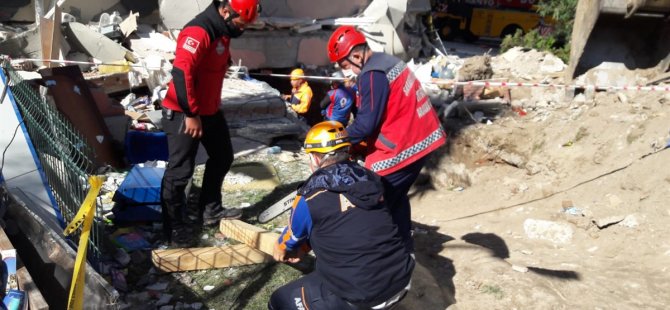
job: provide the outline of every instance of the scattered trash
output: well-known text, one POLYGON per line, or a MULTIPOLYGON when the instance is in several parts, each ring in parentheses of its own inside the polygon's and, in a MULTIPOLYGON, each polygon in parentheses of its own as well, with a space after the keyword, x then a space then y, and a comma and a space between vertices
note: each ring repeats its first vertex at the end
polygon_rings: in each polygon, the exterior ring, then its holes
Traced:
POLYGON ((563 209, 563 211, 564 213, 576 216, 580 216, 583 215, 581 209, 574 207, 569 207, 571 208, 563 209))
POLYGON ((528 219, 524 221, 524 230, 527 236, 531 239, 537 239, 546 240, 556 244, 566 244, 572 241, 573 233, 573 228, 568 224, 542 220, 528 219))
POLYGON ((114 259, 118 262, 123 266, 125 266, 129 264, 131 260, 131 258, 125 250, 118 248, 117 248, 114 255, 114 259))
POLYGON ((277 154, 281 152, 281 147, 277 146, 272 146, 267 149, 267 153, 270 154, 277 154))
POLYGON ((121 271, 117 269, 111 269, 110 272, 112 280, 112 285, 118 290, 124 292, 128 290, 128 286, 125 278, 125 274, 121 271))
POLYGON ((211 285, 207 285, 203 287, 203 290, 207 292, 212 290, 216 287, 211 285))
POLYGON ((132 251, 151 248, 151 244, 138 232, 134 231, 129 233, 122 233, 127 229, 120 229, 113 233, 111 237, 113 243, 127 251, 132 251))
POLYGON ((198 310, 202 308, 203 306, 203 304, 199 302, 198 302, 191 304, 191 306, 190 307, 196 310, 198 310))
POLYGON ((161 292, 166 290, 168 286, 168 283, 166 282, 159 282, 148 286, 144 289, 151 291, 154 291, 161 292))
POLYGON ((528 268, 524 266, 512 265, 512 269, 515 271, 519 272, 524 273, 528 272, 528 268))
POLYGON ((161 294, 159 300, 156 302, 156 306, 160 306, 167 305, 171 300, 173 296, 174 295, 168 294, 161 294))

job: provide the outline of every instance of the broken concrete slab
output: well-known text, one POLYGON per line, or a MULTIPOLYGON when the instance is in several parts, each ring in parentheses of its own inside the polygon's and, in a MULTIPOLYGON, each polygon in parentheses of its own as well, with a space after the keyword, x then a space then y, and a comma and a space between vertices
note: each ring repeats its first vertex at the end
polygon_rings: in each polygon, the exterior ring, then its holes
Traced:
POLYGON ((180 29, 194 17, 213 2, 210 0, 197 0, 193 1, 173 0, 162 0, 159 4, 160 15, 164 25, 170 29, 180 29))
POLYGON ((20 21, 33 22, 35 17, 34 9, 32 12, 29 12, 28 8, 32 8, 35 6, 30 6, 32 0, 4 0, 0 6, 0 22, 16 21, 20 21))
POLYGON ((5 54, 17 58, 23 57, 32 58, 42 58, 41 51, 42 49, 41 44, 41 40, 39 32, 39 27, 32 25, 28 30, 20 33, 16 33, 4 41, 0 42, 0 54, 5 54))
POLYGON ((119 44, 83 24, 76 22, 65 23, 65 34, 72 47, 80 52, 84 52, 93 57, 103 62, 108 63, 125 60, 127 58, 132 59, 129 51, 119 44))
POLYGON ((569 224, 549 221, 544 220, 526 219, 523 224, 526 235, 531 239, 537 239, 549 241, 557 245, 567 244, 571 242, 573 235, 573 229, 569 224))
POLYGON ((270 1, 265 0, 261 2, 263 9, 263 16, 272 17, 290 17, 299 18, 322 19, 356 15, 366 7, 370 1, 368 0, 345 0, 341 1, 321 0, 300 0, 270 1))
POLYGON ((157 53, 162 56, 166 56, 169 54, 173 54, 176 49, 176 43, 175 41, 160 33, 154 32, 136 32, 137 38, 130 38, 130 45, 133 51, 144 57, 157 53))
POLYGON ((275 30, 273 31, 257 31, 245 33, 245 35, 241 37, 231 41, 231 50, 233 62, 237 63, 238 59, 242 59, 242 64, 250 69, 269 68, 282 68, 293 67, 297 63, 302 63, 319 66, 328 66, 330 63, 327 58, 326 47, 331 31, 313 31, 297 37, 288 30, 275 30))

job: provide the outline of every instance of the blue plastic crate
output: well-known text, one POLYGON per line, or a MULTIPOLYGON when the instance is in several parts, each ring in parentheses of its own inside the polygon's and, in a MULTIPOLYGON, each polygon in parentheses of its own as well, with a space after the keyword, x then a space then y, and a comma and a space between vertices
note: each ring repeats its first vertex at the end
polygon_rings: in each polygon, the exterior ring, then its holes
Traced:
POLYGON ((113 198, 114 202, 130 205, 139 205, 160 204, 160 196, 161 182, 166 168, 144 167, 134 166, 124 180, 117 190, 113 198))
POLYGON ((166 134, 163 132, 154 132, 132 131, 133 130, 127 132, 125 139, 125 154, 130 164, 145 163, 143 162, 154 160, 160 160, 167 161, 169 154, 166 134))

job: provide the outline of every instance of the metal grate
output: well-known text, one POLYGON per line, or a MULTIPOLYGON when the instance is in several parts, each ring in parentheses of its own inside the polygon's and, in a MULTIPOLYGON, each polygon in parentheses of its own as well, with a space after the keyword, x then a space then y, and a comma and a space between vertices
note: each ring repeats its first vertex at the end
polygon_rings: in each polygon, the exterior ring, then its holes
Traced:
MULTIPOLYGON (((34 149, 40 160, 50 187, 62 216, 61 223, 63 227, 73 219, 84 200, 88 190, 88 177, 95 169, 93 149, 88 145, 83 137, 64 115, 60 113, 54 105, 49 103, 39 94, 37 86, 28 81, 24 81, 18 73, 7 65, 3 65, 10 80, 9 86, 22 116, 26 128, 32 141, 34 149)), ((96 208, 96 215, 90 236, 88 254, 88 260, 96 266, 95 262, 99 262, 102 254, 102 236, 104 225, 98 218, 103 213, 99 204, 96 208)), ((73 246, 76 247, 81 230, 72 235, 73 246)))

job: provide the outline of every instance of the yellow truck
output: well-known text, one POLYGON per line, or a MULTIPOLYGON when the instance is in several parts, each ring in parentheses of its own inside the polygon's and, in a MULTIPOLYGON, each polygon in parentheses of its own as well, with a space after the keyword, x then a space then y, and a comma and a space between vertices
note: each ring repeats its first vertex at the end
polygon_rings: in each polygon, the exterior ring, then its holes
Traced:
POLYGON ((507 35, 512 35, 519 30, 526 33, 538 27, 541 33, 545 34, 551 31, 551 21, 543 19, 536 11, 533 1, 511 1, 465 1, 451 0, 439 2, 434 8, 433 22, 440 35, 445 39, 450 40, 460 36, 467 41, 474 41, 480 37, 503 38, 507 35))

